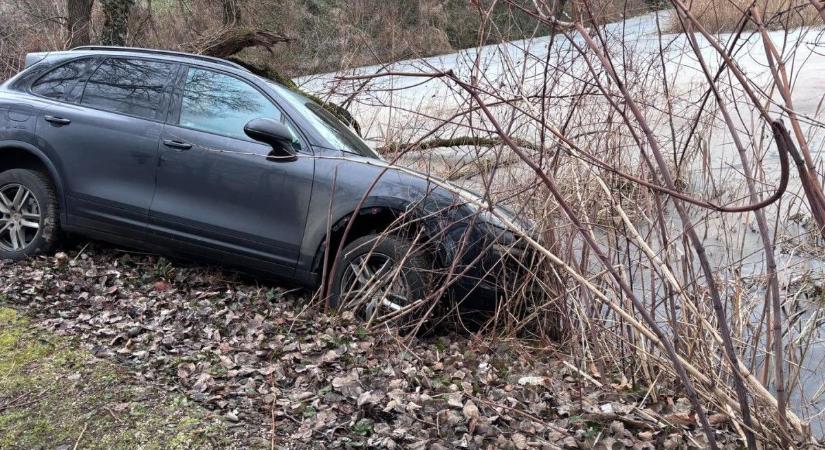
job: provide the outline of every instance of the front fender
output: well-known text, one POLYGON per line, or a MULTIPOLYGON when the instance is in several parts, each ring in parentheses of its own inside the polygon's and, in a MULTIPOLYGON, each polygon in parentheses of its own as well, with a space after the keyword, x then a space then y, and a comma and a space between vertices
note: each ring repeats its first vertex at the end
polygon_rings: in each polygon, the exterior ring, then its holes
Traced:
POLYGON ((298 270, 309 275, 315 272, 319 254, 323 252, 323 245, 330 231, 341 227, 351 216, 376 208, 393 211, 399 214, 412 214, 417 223, 425 227, 425 232, 432 236, 441 231, 443 236, 450 236, 455 233, 443 233, 443 227, 450 225, 444 213, 455 205, 455 196, 425 178, 414 177, 385 165, 368 163, 347 158, 318 159, 316 166, 316 174, 298 270))
POLYGON ((0 153, 6 150, 12 149, 25 151, 38 159, 47 170, 49 175, 55 186, 59 207, 60 205, 61 219, 65 221, 66 217, 65 198, 63 181, 57 168, 44 152, 36 146, 24 141, 16 140, 0 140, 0 153))

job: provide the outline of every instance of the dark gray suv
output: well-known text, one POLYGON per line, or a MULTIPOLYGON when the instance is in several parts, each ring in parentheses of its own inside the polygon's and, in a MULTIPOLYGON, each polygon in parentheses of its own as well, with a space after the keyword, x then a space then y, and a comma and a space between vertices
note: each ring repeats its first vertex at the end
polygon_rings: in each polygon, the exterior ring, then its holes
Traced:
POLYGON ((484 210, 468 200, 473 194, 446 188, 444 183, 386 163, 359 137, 318 104, 228 61, 195 55, 142 49, 87 47, 66 51, 26 55, 27 69, 0 86, 0 259, 19 259, 52 249, 62 232, 71 232, 139 248, 226 264, 311 287, 323 286, 332 307, 342 307, 349 292, 367 296, 362 310, 371 315, 383 307, 390 314, 415 301, 449 294, 482 307, 492 305, 497 296, 518 282, 519 266, 524 265, 526 248, 504 222, 527 227, 504 209, 484 210))

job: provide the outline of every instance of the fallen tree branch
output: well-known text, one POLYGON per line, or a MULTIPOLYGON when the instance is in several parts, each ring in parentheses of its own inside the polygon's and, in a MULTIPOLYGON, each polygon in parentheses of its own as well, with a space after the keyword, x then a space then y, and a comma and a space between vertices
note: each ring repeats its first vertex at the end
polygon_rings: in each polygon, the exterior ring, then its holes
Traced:
POLYGON ((295 39, 287 36, 249 27, 232 27, 228 28, 224 28, 213 34, 205 35, 191 45, 191 52, 215 57, 224 58, 234 55, 247 48, 256 47, 260 47, 265 49, 271 53, 274 46, 280 43, 285 43, 294 41, 295 39))
MULTIPOLYGON (((436 138, 422 142, 402 144, 398 143, 393 143, 377 148, 380 153, 403 152, 414 150, 426 150, 436 148, 458 147, 463 146, 490 147, 504 145, 504 141, 500 138, 490 137, 468 136, 450 138, 436 138)), ((513 140, 521 147, 537 151, 541 150, 538 145, 522 139, 513 140)))

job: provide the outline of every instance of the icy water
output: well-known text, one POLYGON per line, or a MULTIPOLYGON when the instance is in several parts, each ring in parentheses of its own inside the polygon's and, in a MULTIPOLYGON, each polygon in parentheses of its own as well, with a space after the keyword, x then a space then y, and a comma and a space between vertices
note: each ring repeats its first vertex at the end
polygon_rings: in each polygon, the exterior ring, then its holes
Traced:
MULTIPOLYGON (((307 90, 339 102, 360 87, 362 80, 343 81, 338 78, 387 72, 432 73, 451 70, 463 80, 482 79, 485 86, 502 86, 514 94, 536 92, 542 82, 545 64, 566 66, 565 73, 559 76, 558 86, 577 86, 574 74, 588 70, 582 63, 562 60, 574 52, 574 44, 584 45, 579 36, 570 41, 558 36, 522 40, 423 59, 399 62, 387 67, 364 67, 338 73, 306 77, 295 80, 307 90)), ((371 81, 368 93, 359 95, 350 108, 369 142, 411 142, 461 109, 465 96, 441 81, 416 77, 388 76, 371 81)), ((605 33, 614 44, 623 40, 625 50, 610 48, 615 59, 625 58, 625 66, 644 75, 645 65, 657 65, 663 48, 665 77, 672 82, 675 111, 688 111, 708 86, 685 35, 659 35, 657 23, 665 29, 671 14, 665 10, 605 26, 605 33)), ((781 203, 765 210, 772 230, 776 234, 779 275, 784 297, 795 296, 801 279, 825 284, 825 245, 810 237, 805 218, 807 210, 796 172, 792 169, 791 184, 781 203), (776 217, 794 219, 776 221, 776 217)), ((793 101, 821 173, 825 173, 821 156, 825 144, 820 107, 825 93, 825 40, 819 28, 769 33, 776 45, 797 49, 785 62, 793 74, 793 101)), ((765 272, 764 254, 753 215, 731 215, 707 219, 705 210, 691 209, 715 267, 741 266, 741 278, 758 280, 765 272)), ((822 302, 802 299, 795 311, 784 310, 787 315, 798 315, 792 338, 810 332, 813 337, 799 378, 802 388, 792 400, 793 410, 810 420, 816 436, 825 437, 825 353, 822 302)), ((719 192, 722 200, 742 199, 746 194, 741 163, 728 131, 719 118, 703 126, 701 137, 707 152, 702 158, 693 158, 684 175, 692 192, 719 192)), ((751 33, 736 57, 737 64, 759 88, 771 78, 761 38, 751 33)), ((450 166, 479 157, 471 148, 435 149, 405 159, 403 163, 419 169, 450 166)), ((727 105, 744 130, 759 122, 741 91, 726 91, 727 105)), ((765 196, 769 195, 779 178, 779 160, 775 150, 766 146, 761 153, 765 196)), ((645 112, 662 144, 668 144, 671 126, 667 115, 652 108, 645 112)), ((708 42, 697 36, 702 54, 713 73, 722 62, 708 42)), ((528 139, 535 136, 536 130, 505 115, 500 119, 511 124, 511 133, 528 139)), ((470 123, 459 120, 444 129, 447 135, 469 129, 470 123)), ((691 113, 675 114, 674 126, 678 129, 687 125, 691 113)), ((768 109, 776 117, 782 116, 778 95, 768 109)), ((478 187, 479 180, 471 178, 461 181, 466 188, 478 187)), ((682 228, 676 215, 670 215, 672 229, 682 228)), ((524 172, 501 175, 515 179, 528 175, 524 172)), ((561 118, 548 110, 549 121, 561 118)), ((720 42, 726 42, 732 37, 720 34, 720 42)), ((757 310, 751 320, 759 321, 757 310)))

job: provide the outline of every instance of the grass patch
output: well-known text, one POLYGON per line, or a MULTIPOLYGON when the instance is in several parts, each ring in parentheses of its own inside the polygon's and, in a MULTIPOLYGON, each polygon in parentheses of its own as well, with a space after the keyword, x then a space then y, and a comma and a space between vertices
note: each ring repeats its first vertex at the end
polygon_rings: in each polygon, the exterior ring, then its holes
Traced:
POLYGON ((142 386, 129 382, 127 374, 118 371, 117 367, 73 346, 65 340, 33 327, 13 309, 0 306, 0 449, 66 448, 103 449, 181 449, 226 447, 225 430, 221 421, 207 411, 180 398, 170 398, 149 386, 142 386))

